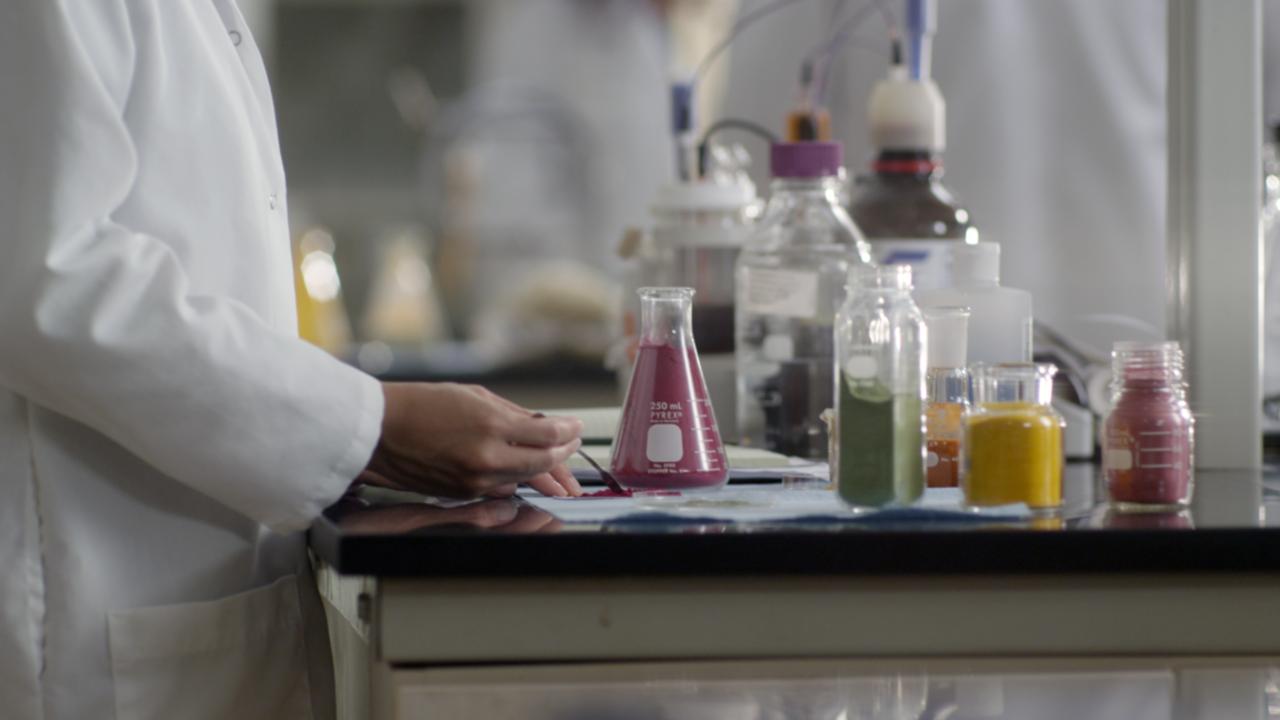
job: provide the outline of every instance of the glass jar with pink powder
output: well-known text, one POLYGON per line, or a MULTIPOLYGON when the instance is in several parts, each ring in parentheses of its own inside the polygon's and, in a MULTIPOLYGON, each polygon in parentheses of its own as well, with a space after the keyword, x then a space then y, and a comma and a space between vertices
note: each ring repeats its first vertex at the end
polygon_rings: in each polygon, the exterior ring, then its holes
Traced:
POLYGON ((1177 342, 1118 342, 1113 347, 1112 409, 1105 420, 1103 467, 1112 506, 1123 511, 1165 511, 1189 505, 1193 488, 1194 419, 1186 399, 1186 386, 1183 380, 1183 353, 1177 342))

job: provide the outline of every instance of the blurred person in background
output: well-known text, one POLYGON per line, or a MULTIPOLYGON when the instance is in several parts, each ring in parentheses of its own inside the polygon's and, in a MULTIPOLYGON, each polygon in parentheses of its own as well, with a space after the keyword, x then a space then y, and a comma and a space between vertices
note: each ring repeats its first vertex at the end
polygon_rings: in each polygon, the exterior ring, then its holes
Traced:
POLYGON ((323 615, 309 572, 303 532, 320 511, 343 495, 355 480, 443 496, 510 494, 521 481, 555 496, 581 492, 562 462, 579 446, 577 420, 539 417, 479 388, 453 385, 383 384, 297 339, 285 186, 266 71, 244 19, 232 0, 192 0, 188 2, 11 0, 0 5, 0 268, 0 569, 0 692, 5 720, 108 718, 332 718, 332 670, 323 615))
MULTIPOLYGON (((674 179, 674 150, 670 127, 669 83, 678 71, 689 71, 726 29, 737 6, 736 0, 497 0, 468 6, 477 17, 472 83, 466 96, 435 132, 438 138, 426 161, 441 166, 425 192, 428 204, 437 204, 442 232, 438 271, 449 297, 455 324, 489 356, 510 362, 564 351, 597 358, 615 338, 616 281, 623 269, 617 250, 626 229, 647 226, 658 188, 674 179)), ((719 95, 720 72, 705 81, 701 107, 708 112, 719 95)))

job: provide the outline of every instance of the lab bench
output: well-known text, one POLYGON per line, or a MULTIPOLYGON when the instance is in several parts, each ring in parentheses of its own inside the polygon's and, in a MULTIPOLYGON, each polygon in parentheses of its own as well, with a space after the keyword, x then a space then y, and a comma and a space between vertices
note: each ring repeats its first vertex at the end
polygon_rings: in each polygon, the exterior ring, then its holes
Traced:
POLYGON ((1068 465, 1062 511, 1013 522, 872 524, 667 522, 571 524, 519 500, 510 500, 503 528, 483 529, 497 510, 408 498, 347 498, 316 522, 309 535, 338 668, 340 718, 838 717, 804 703, 844 703, 846 712, 885 693, 900 698, 921 688, 927 699, 906 717, 944 717, 940 703, 999 686, 1002 710, 982 717, 1017 717, 1035 698, 1074 697, 1075 717, 1121 717, 1082 710, 1104 685, 1118 698, 1148 698, 1126 717, 1214 717, 1263 717, 1267 697, 1279 698, 1280 624, 1268 621, 1280 605, 1280 475, 1247 471, 1199 471, 1193 505, 1179 514, 1118 514, 1107 507, 1095 466, 1068 465))

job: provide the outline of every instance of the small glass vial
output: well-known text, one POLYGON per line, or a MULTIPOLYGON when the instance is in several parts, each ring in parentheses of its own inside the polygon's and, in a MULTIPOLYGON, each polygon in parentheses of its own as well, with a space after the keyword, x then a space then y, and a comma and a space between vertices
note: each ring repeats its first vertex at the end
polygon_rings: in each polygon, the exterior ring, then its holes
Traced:
POLYGON ((1167 512, 1190 504, 1193 486, 1193 446, 1194 420, 1185 396, 1182 352, 1177 342, 1142 343, 1121 341, 1113 346, 1112 408, 1105 422, 1105 446, 1103 466, 1111 503, 1118 510, 1167 512))
POLYGON ((1062 435, 1064 420, 1051 406, 1053 378, 1057 368, 1051 364, 1012 363, 996 365, 978 365, 973 370, 975 405, 965 420, 965 466, 961 480, 967 503, 974 506, 990 506, 1022 502, 1037 510, 1057 508, 1062 504, 1062 435))
POLYGON ((923 495, 924 479, 923 408, 926 330, 922 316, 911 298, 911 266, 904 265, 854 268, 849 273, 849 298, 837 314, 835 334, 837 364, 835 382, 836 428, 839 436, 832 470, 840 497, 855 509, 912 503, 923 495))
POLYGON ((968 309, 963 307, 935 307, 922 310, 928 330, 928 368, 926 378, 926 482, 928 487, 958 487, 962 455, 961 451, 964 431, 964 417, 969 405, 969 374, 966 366, 968 309))

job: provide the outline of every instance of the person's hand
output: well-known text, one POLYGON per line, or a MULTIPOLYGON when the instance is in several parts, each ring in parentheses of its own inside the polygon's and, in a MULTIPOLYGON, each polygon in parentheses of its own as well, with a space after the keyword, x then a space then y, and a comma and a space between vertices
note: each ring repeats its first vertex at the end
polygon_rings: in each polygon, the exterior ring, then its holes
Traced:
POLYGON ((526 483, 544 494, 554 496, 581 495, 581 487, 563 463, 580 447, 581 421, 572 418, 541 417, 478 386, 443 383, 383 383, 385 407, 381 439, 359 482, 447 497, 511 496, 519 483, 526 483))

